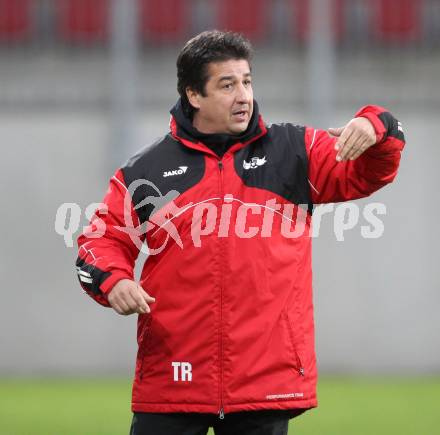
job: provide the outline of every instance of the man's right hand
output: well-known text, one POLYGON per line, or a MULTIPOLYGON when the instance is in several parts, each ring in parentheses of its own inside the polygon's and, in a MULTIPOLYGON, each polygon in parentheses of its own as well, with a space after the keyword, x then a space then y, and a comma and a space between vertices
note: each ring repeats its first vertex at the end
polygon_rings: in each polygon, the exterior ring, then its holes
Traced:
POLYGON ((119 314, 124 315, 129 315, 135 313, 143 314, 150 313, 150 308, 148 304, 155 302, 155 298, 149 296, 145 290, 140 285, 133 281, 128 279, 121 279, 112 289, 108 295, 108 301, 113 309, 119 314))

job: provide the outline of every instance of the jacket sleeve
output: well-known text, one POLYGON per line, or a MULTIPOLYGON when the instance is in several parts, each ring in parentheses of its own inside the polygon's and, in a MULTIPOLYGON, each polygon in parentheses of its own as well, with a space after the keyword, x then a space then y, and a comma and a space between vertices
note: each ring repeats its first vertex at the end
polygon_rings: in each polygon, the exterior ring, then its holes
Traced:
POLYGON ((76 263, 77 274, 80 284, 86 293, 102 305, 110 307, 107 297, 108 293, 118 281, 125 278, 134 280, 134 265, 142 243, 142 237, 138 235, 139 221, 136 213, 133 209, 131 197, 126 188, 122 171, 118 170, 111 179, 108 190, 101 205, 95 212, 90 222, 78 239, 78 255, 76 263))
POLYGON ((405 141, 400 122, 384 109, 378 106, 365 106, 359 110, 355 116, 367 118, 373 125, 376 133, 377 143, 369 148, 357 159, 340 162, 336 161, 335 138, 331 137, 326 131, 306 128, 305 137, 305 142, 308 158, 308 173, 312 202, 317 204, 322 203, 346 201, 368 196, 393 180, 397 173, 401 154, 405 141))

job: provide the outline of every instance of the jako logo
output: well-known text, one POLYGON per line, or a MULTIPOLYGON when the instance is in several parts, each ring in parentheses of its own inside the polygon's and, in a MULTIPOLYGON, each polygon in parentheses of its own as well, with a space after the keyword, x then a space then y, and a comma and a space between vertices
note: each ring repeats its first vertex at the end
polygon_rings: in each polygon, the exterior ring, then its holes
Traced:
POLYGON ((266 157, 265 155, 263 158, 253 157, 250 162, 243 161, 243 167, 245 170, 252 169, 256 168, 256 167, 264 165, 267 162, 266 157))
POLYGON ((179 169, 175 170, 165 171, 164 170, 163 177, 167 177, 177 175, 181 175, 187 172, 188 167, 184 166, 180 166, 179 169))

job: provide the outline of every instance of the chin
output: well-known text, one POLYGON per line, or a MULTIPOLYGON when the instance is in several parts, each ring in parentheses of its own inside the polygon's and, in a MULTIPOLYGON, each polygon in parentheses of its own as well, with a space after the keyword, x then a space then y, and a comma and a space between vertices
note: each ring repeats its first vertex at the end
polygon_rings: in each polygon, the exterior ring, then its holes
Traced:
POLYGON ((230 129, 231 133, 237 135, 242 133, 245 132, 248 127, 249 123, 248 121, 247 123, 239 124, 232 125, 230 129))

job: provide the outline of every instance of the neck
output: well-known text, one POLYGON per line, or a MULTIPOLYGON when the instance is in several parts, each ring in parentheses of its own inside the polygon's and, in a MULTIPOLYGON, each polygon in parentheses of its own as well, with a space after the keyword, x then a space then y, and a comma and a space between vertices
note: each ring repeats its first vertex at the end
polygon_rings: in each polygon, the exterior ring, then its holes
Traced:
POLYGON ((203 121, 198 113, 195 113, 192 122, 193 127, 199 131, 200 133, 207 134, 228 134, 228 132, 218 131, 212 128, 204 122, 203 121))

